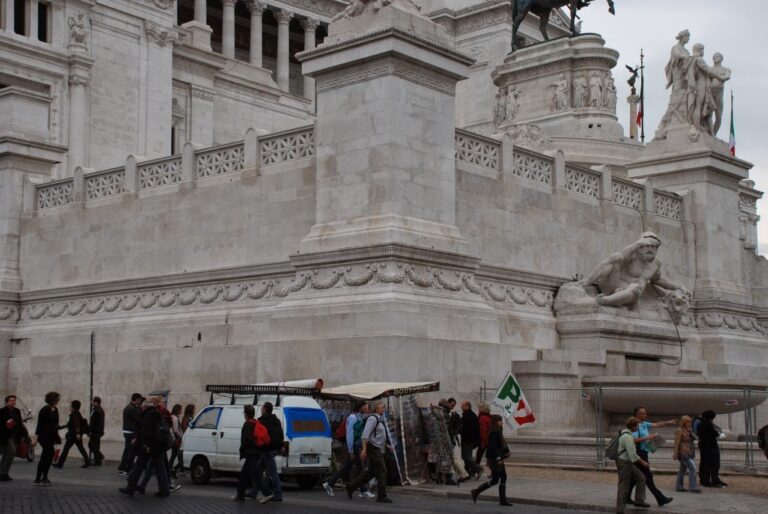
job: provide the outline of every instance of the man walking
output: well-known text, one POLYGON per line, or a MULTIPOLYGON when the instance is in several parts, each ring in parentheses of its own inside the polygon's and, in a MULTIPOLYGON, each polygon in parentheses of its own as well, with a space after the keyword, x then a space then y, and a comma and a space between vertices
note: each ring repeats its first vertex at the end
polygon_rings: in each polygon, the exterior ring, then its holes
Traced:
POLYGON ((133 496, 137 488, 139 478, 150 460, 157 471, 158 491, 154 496, 159 497, 166 497, 170 495, 167 473, 164 472, 164 456, 168 447, 161 441, 157 441, 158 428, 161 422, 161 416, 153 400, 146 400, 143 404, 143 408, 136 432, 136 452, 139 456, 128 477, 128 483, 126 487, 118 489, 121 493, 133 496))
POLYGON ((124 476, 128 475, 132 468, 135 455, 133 450, 134 446, 133 442, 136 438, 140 416, 140 407, 142 400, 142 396, 138 393, 132 394, 130 403, 123 409, 123 424, 122 428, 124 439, 124 448, 120 464, 118 468, 119 473, 124 476))
MULTIPOLYGON (((362 435, 365 424, 365 420, 369 411, 369 407, 366 402, 362 402, 358 406, 355 412, 351 413, 346 420, 345 441, 348 457, 344 465, 330 478, 321 485, 329 496, 334 496, 333 489, 337 481, 343 477, 345 480, 349 480, 351 476, 353 468, 361 471, 363 466, 360 460, 360 453, 362 449, 362 435)), ((360 486, 359 498, 373 498, 376 496, 369 492, 365 483, 360 486)))
MULTIPOLYGON (((653 474, 650 467, 649 456, 651 452, 649 442, 659 437, 656 434, 650 435, 650 429, 677 425, 677 420, 653 423, 647 421, 648 415, 645 407, 635 407, 633 414, 639 421, 637 428, 633 433, 634 440, 637 448, 637 453, 641 459, 645 461, 647 465, 640 468, 645 477, 646 485, 655 498, 660 508, 661 507, 671 502, 673 498, 665 496, 655 485, 653 474)), ((631 482, 627 497, 627 503, 631 503, 631 492, 635 482, 631 482)))
POLYGON ((239 450, 240 459, 245 461, 244 462, 239 475, 237 493, 233 500, 237 502, 245 502, 246 491, 250 485, 257 491, 262 489, 263 485, 258 470, 258 464, 260 457, 260 453, 253 435, 257 421, 255 419, 255 407, 249 404, 244 406, 244 413, 245 421, 241 430, 241 442, 239 450))
POLYGON ((89 427, 89 441, 88 445, 92 460, 93 466, 101 466, 104 456, 100 451, 100 441, 104 434, 105 416, 101 403, 100 397, 96 396, 92 399, 91 408, 91 413, 89 427))
POLYGON ((262 406, 261 410, 262 416, 257 420, 265 426, 269 434, 270 442, 267 448, 259 448, 261 455, 257 468, 259 476, 265 471, 272 485, 272 489, 271 493, 262 488, 264 496, 260 502, 265 503, 270 501, 277 502, 282 502, 282 486, 276 464, 276 458, 278 451, 282 450, 284 437, 282 425, 277 417, 273 413, 273 404, 269 402, 265 402, 262 406))
POLYGON ((461 421, 461 456, 464 463, 464 468, 469 475, 476 479, 481 477, 483 469, 480 465, 476 463, 473 457, 473 452, 480 444, 480 431, 479 420, 477 416, 472 410, 471 404, 468 400, 461 403, 462 414, 461 421))
POLYGON ((18 442, 22 439, 29 439, 28 433, 23 423, 20 410, 15 407, 17 399, 15 395, 10 395, 5 398, 5 406, 0 409, 0 453, 2 453, 2 458, 0 461, 0 481, 11 481, 9 474, 10 468, 16 455, 16 450, 18 442))
POLYGON ((626 502, 631 493, 630 488, 634 480, 636 486, 635 506, 645 508, 651 507, 645 501, 646 478, 642 470, 648 467, 648 463, 638 455, 633 435, 641 421, 635 417, 630 417, 626 423, 626 428, 622 431, 619 439, 616 462, 619 477, 616 510, 617 514, 624 514, 626 502))
POLYGON ((362 446, 360 457, 363 462, 370 458, 367 469, 348 484, 345 489, 350 500, 353 496, 353 492, 363 484, 375 477, 377 481, 377 502, 384 503, 392 503, 391 499, 386 495, 387 473, 385 454, 387 450, 391 445, 384 416, 385 406, 383 402, 376 402, 374 412, 366 421, 362 436, 362 446))
POLYGON ((60 455, 57 463, 52 466, 62 470, 72 445, 76 446, 83 458, 84 464, 80 467, 85 468, 90 467, 90 460, 82 442, 83 435, 87 432, 84 420, 80 412, 81 403, 78 399, 71 402, 70 413, 67 423, 67 432, 65 438, 65 444, 60 455))

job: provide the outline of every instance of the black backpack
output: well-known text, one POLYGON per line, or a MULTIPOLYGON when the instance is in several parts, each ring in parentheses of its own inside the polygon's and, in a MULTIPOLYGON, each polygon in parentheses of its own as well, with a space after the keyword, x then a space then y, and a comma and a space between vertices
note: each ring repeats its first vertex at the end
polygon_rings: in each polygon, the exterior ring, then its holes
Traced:
POLYGON ((163 448, 167 450, 172 448, 175 444, 175 438, 167 421, 163 418, 161 418, 155 429, 155 439, 159 447, 163 448))
POLYGON ((761 449, 765 450, 766 448, 766 432, 768 432, 768 425, 764 425, 758 432, 757 435, 757 439, 758 447, 761 449))
POLYGON ((282 425, 276 416, 272 415, 273 419, 268 423, 264 423, 269 433, 270 439, 269 450, 279 451, 283 448, 284 436, 282 425))
POLYGON ((610 460, 617 460, 620 454, 625 450, 619 451, 619 440, 623 432, 619 432, 617 435, 610 440, 605 450, 605 457, 610 460))

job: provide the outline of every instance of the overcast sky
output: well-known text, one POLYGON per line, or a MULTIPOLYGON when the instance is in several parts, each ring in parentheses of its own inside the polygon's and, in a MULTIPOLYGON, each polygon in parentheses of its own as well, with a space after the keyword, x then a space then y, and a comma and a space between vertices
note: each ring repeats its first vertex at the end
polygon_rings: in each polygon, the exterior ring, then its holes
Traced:
MULTIPOLYGON (((627 130, 628 110, 625 100, 629 93, 625 64, 635 66, 639 63, 639 56, 641 47, 646 55, 646 142, 651 139, 668 102, 664 69, 677 33, 684 29, 691 31, 690 50, 694 43, 705 44, 705 58, 709 64, 715 51, 724 54, 724 65, 733 71, 732 80, 726 84, 726 105, 732 89, 735 97, 735 121, 737 144, 737 156, 754 164, 750 174, 758 189, 768 192, 768 54, 758 43, 766 38, 762 30, 768 29, 768 0, 616 0, 616 17, 608 13, 606 0, 594 0, 593 4, 582 12, 582 31, 600 33, 606 41, 606 45, 619 51, 621 55, 618 66, 613 70, 619 92, 619 119, 627 130)), ((762 219, 758 228, 762 254, 768 254, 768 196, 758 203, 758 212, 762 219)), ((728 140, 730 109, 726 106, 723 125, 718 135, 721 139, 728 140)))

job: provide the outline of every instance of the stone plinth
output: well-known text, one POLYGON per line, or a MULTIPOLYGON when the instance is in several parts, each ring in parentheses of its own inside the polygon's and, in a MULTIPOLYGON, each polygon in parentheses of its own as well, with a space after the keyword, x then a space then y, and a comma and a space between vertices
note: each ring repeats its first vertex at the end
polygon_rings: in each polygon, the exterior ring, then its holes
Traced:
POLYGON ((13 86, 0 89, 0 121, 0 137, 5 136, 16 137, 31 140, 45 141, 50 137, 49 124, 49 113, 51 98, 45 95, 13 86))
POLYGON ((427 19, 391 6, 332 24, 327 42, 316 49, 299 55, 304 73, 317 80, 317 118, 315 135, 317 148, 317 183, 316 224, 301 245, 301 252, 329 251, 352 247, 394 243, 453 252, 465 252, 467 245, 455 224, 455 204, 454 111, 456 82, 465 78, 472 59, 454 51, 439 26, 427 19))
POLYGON ((491 74, 497 87, 496 125, 499 132, 506 132, 517 126, 531 125, 540 127, 558 148, 562 148, 569 159, 583 162, 620 163, 638 154, 642 146, 626 137, 616 115, 617 98, 615 84, 610 70, 617 65, 618 52, 605 47, 605 41, 597 34, 586 34, 576 37, 561 38, 519 49, 508 55, 504 62, 491 74))

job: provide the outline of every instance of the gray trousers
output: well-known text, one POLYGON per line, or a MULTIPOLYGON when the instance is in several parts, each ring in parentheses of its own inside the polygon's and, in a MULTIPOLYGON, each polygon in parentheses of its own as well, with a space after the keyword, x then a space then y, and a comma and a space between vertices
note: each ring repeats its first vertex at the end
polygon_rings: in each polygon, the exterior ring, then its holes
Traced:
POLYGON ((0 459, 0 475, 8 475, 11 466, 15 457, 16 453, 16 443, 13 438, 9 438, 8 442, 1 446, 0 447, 0 451, 2 454, 2 459, 0 459))
POLYGON ((635 502, 645 502, 646 486, 646 482, 645 477, 641 470, 631 462, 619 459, 616 462, 619 478, 617 495, 616 512, 622 514, 625 510, 625 502, 630 489, 631 480, 634 479, 636 485, 635 498, 635 502))

